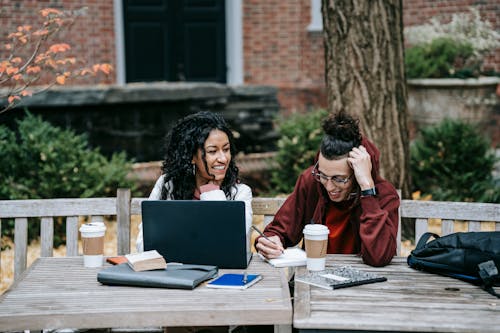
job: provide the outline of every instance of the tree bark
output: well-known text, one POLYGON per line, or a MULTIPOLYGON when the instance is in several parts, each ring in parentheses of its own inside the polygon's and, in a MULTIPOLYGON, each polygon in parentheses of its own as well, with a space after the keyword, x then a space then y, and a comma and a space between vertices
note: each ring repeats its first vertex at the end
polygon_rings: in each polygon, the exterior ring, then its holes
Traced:
POLYGON ((402 190, 403 197, 410 196, 409 146, 406 99, 407 95, 404 70, 402 0, 322 0, 323 26, 328 104, 329 111, 334 113, 344 111, 358 117, 363 134, 376 144, 381 152, 381 175, 393 183, 395 187, 402 190))

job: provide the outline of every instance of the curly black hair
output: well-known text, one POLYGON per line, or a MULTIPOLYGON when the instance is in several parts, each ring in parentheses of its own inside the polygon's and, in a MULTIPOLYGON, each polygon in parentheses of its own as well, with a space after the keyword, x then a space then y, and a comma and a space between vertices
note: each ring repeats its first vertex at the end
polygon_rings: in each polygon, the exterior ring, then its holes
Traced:
POLYGON ((360 133, 359 124, 359 120, 355 119, 351 116, 344 112, 341 112, 336 114, 332 114, 323 120, 322 126, 324 133, 320 147, 320 152, 326 159, 330 160, 342 158, 346 156, 351 151, 353 147, 358 147, 361 143, 362 138, 360 133))
POLYGON ((205 158, 205 152, 204 145, 211 131, 216 129, 222 131, 228 136, 230 147, 231 159, 221 187, 227 197, 231 199, 231 188, 239 181, 238 176, 239 170, 235 163, 236 149, 233 135, 227 124, 221 115, 207 111, 203 111, 189 115, 177 121, 165 137, 165 155, 162 167, 162 172, 164 175, 164 185, 162 186, 161 199, 164 200, 170 195, 174 200, 192 200, 196 186, 196 180, 193 172, 192 157, 201 149, 203 158, 205 162, 205 167, 208 174, 208 169, 205 158))

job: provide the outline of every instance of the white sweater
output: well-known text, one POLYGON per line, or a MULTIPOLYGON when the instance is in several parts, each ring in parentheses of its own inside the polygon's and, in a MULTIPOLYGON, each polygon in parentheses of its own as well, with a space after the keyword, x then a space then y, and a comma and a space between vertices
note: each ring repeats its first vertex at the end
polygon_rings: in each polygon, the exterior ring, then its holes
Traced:
MULTIPOLYGON (((231 188, 231 196, 234 196, 234 201, 244 201, 245 205, 245 217, 247 234, 249 234, 252 223, 252 219, 253 215, 251 203, 252 199, 252 193, 250 187, 244 184, 236 184, 235 187, 231 188)), ((222 190, 215 190, 211 191, 205 192, 200 195, 200 200, 208 200, 217 201, 228 200, 222 190)), ((161 189, 163 182, 164 175, 161 175, 157 181, 148 199, 149 200, 160 200, 161 196, 161 189)), ((142 222, 138 227, 139 230, 136 243, 136 248, 138 252, 144 252, 142 222)), ((171 200, 171 193, 168 193, 167 200, 171 200)), ((170 188, 172 188, 172 184, 170 182, 170 188)))

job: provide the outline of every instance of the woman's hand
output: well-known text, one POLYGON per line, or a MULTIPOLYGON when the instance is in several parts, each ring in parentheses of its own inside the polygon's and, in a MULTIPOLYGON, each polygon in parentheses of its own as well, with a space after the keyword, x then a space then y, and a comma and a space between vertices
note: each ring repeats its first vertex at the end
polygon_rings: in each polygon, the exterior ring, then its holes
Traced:
POLYGON ((348 161, 351 167, 354 171, 354 174, 358 184, 362 190, 370 189, 374 187, 374 182, 371 173, 372 167, 371 158, 369 154, 364 146, 360 145, 359 147, 355 147, 349 152, 348 161))
POLYGON ((265 258, 270 259, 278 257, 283 253, 284 248, 279 237, 277 236, 272 236, 267 239, 264 237, 260 237, 257 242, 255 246, 258 252, 264 256, 265 258))

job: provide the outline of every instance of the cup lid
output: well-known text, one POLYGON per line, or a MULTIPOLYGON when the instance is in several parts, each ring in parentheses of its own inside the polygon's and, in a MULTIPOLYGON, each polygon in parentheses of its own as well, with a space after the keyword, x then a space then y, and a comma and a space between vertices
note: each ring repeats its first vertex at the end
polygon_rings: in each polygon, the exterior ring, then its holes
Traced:
POLYGON ((104 223, 102 222, 94 222, 90 223, 87 223, 82 225, 79 230, 81 232, 102 232, 106 230, 106 227, 104 223))
POLYGON ((311 235, 322 235, 329 234, 329 230, 327 226, 320 224, 307 224, 304 229, 303 232, 304 234, 311 235))

